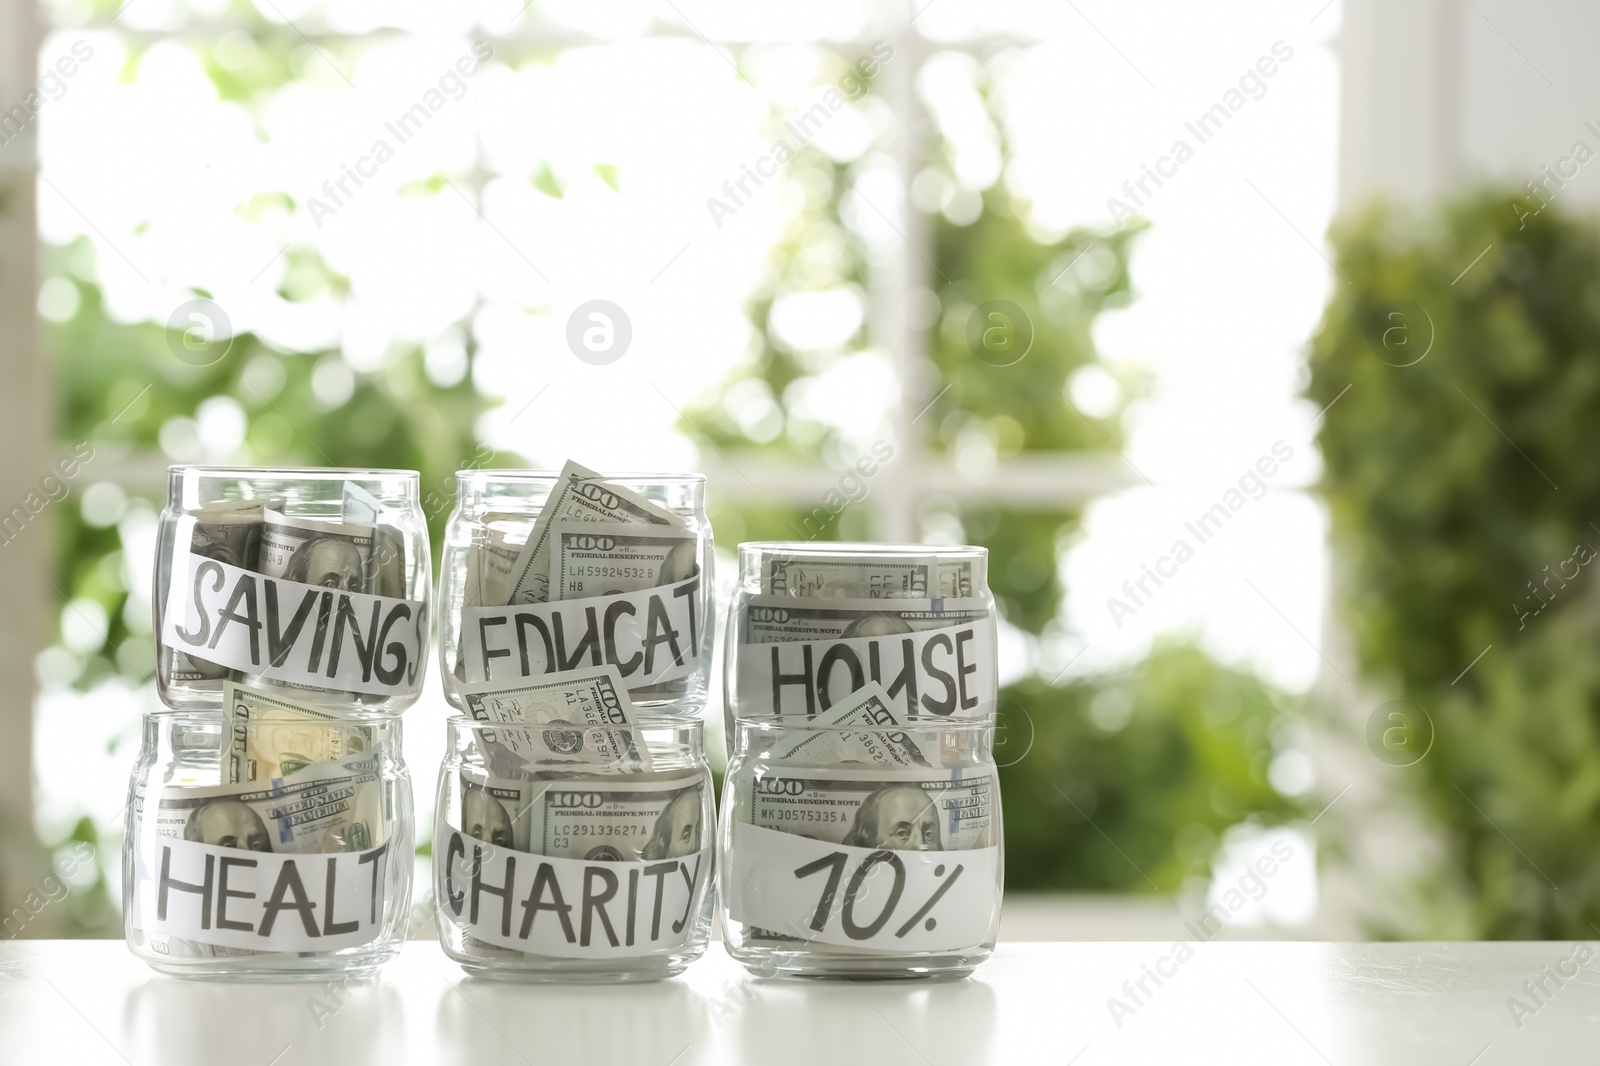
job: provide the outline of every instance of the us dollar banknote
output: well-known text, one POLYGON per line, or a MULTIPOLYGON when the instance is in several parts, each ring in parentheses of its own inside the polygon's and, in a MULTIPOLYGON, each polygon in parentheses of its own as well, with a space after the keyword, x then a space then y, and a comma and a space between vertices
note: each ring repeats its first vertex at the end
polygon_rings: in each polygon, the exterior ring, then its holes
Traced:
POLYGON ((591 861, 656 861, 692 855, 710 840, 707 812, 710 808, 709 781, 699 774, 682 772, 652 772, 625 776, 573 778, 549 782, 542 796, 542 834, 535 849, 541 854, 591 861))
POLYGON ((987 588, 986 560, 985 556, 980 558, 939 559, 936 568, 938 596, 954 598, 968 598, 978 595, 987 588))
POLYGON ((477 721, 508 726, 484 737, 491 750, 485 754, 494 772, 510 777, 523 768, 560 767, 617 773, 633 773, 652 769, 648 750, 639 739, 635 711, 616 667, 609 665, 549 674, 506 688, 501 681, 466 686, 462 693, 467 712, 477 721))
POLYGON ((804 598, 891 599, 897 598, 928 599, 937 575, 937 559, 933 556, 880 556, 812 553, 790 554, 774 553, 765 557, 762 578, 762 594, 804 598))
POLYGON ((514 514, 491 512, 482 516, 483 531, 481 537, 466 554, 467 573, 464 589, 464 607, 503 606, 509 602, 517 558, 527 537, 526 522, 514 514))
POLYGON ((224 686, 224 769, 228 782, 237 784, 258 783, 290 778, 312 764, 337 762, 373 751, 375 738, 373 727, 355 722, 332 710, 300 704, 228 681, 224 686))
POLYGON ((557 523, 553 529, 550 586, 553 600, 561 600, 609 595, 674 584, 692 577, 698 570, 699 536, 692 530, 681 527, 660 527, 635 524, 574 522, 569 520, 557 523))
POLYGON ((164 788, 160 793, 156 815, 156 834, 218 846, 263 852, 305 854, 364 851, 383 843, 394 811, 386 810, 377 754, 367 754, 335 762, 313 763, 287 778, 265 782, 231 783, 217 786, 164 788))
POLYGON ((376 538, 376 527, 290 516, 269 508, 266 512, 261 541, 260 571, 267 576, 348 592, 369 593, 373 591, 374 554, 376 538))
POLYGON ((982 765, 939 770, 898 771, 840 767, 820 768, 765 764, 738 785, 736 818, 749 824, 837 844, 874 849, 935 851, 983 848, 996 843, 994 772, 982 765))
POLYGON ((751 644, 838 640, 884 636, 957 626, 986 617, 989 607, 981 601, 969 600, 857 600, 845 599, 810 602, 784 596, 754 596, 743 606, 740 629, 742 643, 751 644))
POLYGON ((917 736, 937 738, 937 730, 929 727, 920 733, 897 728, 904 723, 891 708, 889 698, 879 683, 870 682, 826 712, 807 722, 806 727, 784 735, 769 749, 768 758, 775 762, 824 766, 851 764, 882 768, 929 768, 940 765, 942 754, 936 746, 925 752, 918 742, 917 736), (843 728, 855 726, 867 727, 858 730, 843 728))
POLYGON ((558 479, 514 565, 510 604, 550 602, 550 572, 553 534, 559 524, 572 521, 603 522, 671 526, 682 526, 680 519, 632 490, 607 482, 595 472, 570 461, 561 470, 558 479))
MULTIPOLYGON (((246 570, 257 570, 264 519, 264 506, 259 502, 219 501, 185 512, 194 521, 187 546, 179 545, 180 553, 184 551, 246 570)), ((162 644, 162 667, 169 684, 193 685, 202 682, 218 682, 233 675, 232 670, 162 644)), ((181 565, 181 553, 175 563, 174 581, 181 565)))

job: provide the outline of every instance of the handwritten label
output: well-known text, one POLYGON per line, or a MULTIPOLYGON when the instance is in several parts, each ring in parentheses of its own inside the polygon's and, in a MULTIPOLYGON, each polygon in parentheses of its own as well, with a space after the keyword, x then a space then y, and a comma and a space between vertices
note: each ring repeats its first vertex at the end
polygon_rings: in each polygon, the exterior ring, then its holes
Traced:
POLYGON ((389 844, 365 851, 330 854, 286 855, 215 846, 174 838, 147 836, 137 854, 132 912, 137 927, 153 936, 169 936, 200 943, 262 951, 325 952, 366 944, 383 935, 389 844))
POLYGON ((266 576, 193 553, 185 553, 182 565, 174 569, 168 607, 163 616, 161 643, 193 657, 269 680, 342 692, 391 695, 420 691, 429 630, 426 603, 343 591, 266 576))
POLYGON ((906 714, 973 719, 994 713, 997 699, 996 634, 993 618, 985 617, 961 625, 916 633, 836 640, 740 645, 737 650, 738 716, 816 715, 872 680, 882 685, 890 697, 890 708, 906 714))
POLYGON ((825 944, 897 952, 955 950, 987 943, 997 935, 1000 903, 999 847, 954 851, 899 851, 839 845, 735 822, 722 885, 733 921, 825 944))
POLYGON ((461 654, 469 683, 517 680, 607 663, 616 666, 630 690, 693 675, 709 655, 709 638, 701 598, 701 579, 698 575, 677 584, 626 593, 557 602, 496 607, 467 607, 462 610, 461 654))
POLYGON ((570 958, 616 958, 649 954, 683 948, 693 935, 714 860, 710 847, 684 857, 652 862, 590 862, 539 855, 486 844, 440 822, 435 839, 435 884, 440 916, 478 940, 534 954, 570 958))

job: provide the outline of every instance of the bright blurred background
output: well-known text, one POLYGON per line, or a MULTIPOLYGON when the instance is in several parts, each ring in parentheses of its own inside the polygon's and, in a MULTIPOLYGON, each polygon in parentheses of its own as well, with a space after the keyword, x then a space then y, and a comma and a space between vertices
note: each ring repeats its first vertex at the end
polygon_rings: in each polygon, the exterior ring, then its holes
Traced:
MULTIPOLYGON (((1203 909, 1223 904, 1225 937, 1587 937, 1600 915, 1599 607, 1576 545, 1600 542, 1600 475, 1591 472, 1600 410, 1600 254, 1582 170, 1600 144, 1582 104, 1600 76, 1577 46, 1600 16, 1572 0, 1427 0, 1400 10, 1369 0, 1210 4, 1037 0, 828 0, 820 3, 272 0, 53 0, 0 13, 0 305, 7 386, 0 395, 0 892, 6 935, 119 935, 120 817, 141 714, 155 708, 150 593, 155 524, 169 462, 412 467, 421 470, 436 544, 461 465, 705 470, 724 576, 741 539, 869 539, 983 543, 1002 613, 1000 757, 1007 837, 1007 937, 1173 940, 1203 909), (619 360, 595 366, 568 347, 568 319, 593 299, 621 309, 632 337, 619 360), (96 850, 57 893, 51 864, 81 842, 96 850), (858 456, 886 447, 894 457, 870 480, 843 474, 858 456), (1291 857, 1267 880, 1250 867, 1286 847, 1291 857), (41 484, 63 455, 80 458, 73 476, 41 484), (997 348, 969 342, 994 322, 1007 332, 997 348)), ((437 680, 406 722, 422 827, 444 738, 437 680)))

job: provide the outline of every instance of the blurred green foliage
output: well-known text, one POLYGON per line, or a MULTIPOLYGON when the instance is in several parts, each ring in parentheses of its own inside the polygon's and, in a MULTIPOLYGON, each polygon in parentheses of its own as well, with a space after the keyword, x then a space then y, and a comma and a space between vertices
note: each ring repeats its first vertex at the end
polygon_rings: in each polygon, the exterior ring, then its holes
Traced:
POLYGON ((1058 686, 1033 678, 1004 689, 1000 702, 1005 744, 996 747, 1000 769, 1006 834, 1007 887, 1176 892, 1189 877, 1204 877, 1223 831, 1250 818, 1282 823, 1298 809, 1268 784, 1268 768, 1284 719, 1282 699, 1252 675, 1224 667, 1191 645, 1173 643, 1157 646, 1144 661, 1116 675, 1058 686))
POLYGON ((1600 435, 1600 232, 1593 220, 1489 191, 1422 216, 1378 206, 1336 227, 1333 238, 1342 275, 1312 346, 1309 398, 1320 407, 1335 402, 1318 431, 1341 580, 1336 586, 1367 681, 1387 699, 1410 699, 1430 715, 1437 736, 1428 754, 1413 766, 1376 768, 1419 802, 1443 845, 1436 867, 1410 889, 1413 913, 1382 918, 1376 932, 1402 937, 1589 938, 1600 920, 1600 671, 1593 651, 1600 634, 1600 599, 1590 561, 1600 546, 1600 468, 1593 461, 1600 435))

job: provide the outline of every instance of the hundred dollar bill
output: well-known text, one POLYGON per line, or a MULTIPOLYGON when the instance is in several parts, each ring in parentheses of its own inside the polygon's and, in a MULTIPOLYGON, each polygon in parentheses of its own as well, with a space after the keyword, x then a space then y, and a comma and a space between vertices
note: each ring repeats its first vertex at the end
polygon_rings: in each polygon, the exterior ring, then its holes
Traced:
POLYGON ((900 598, 929 599, 932 583, 937 577, 937 559, 933 556, 871 556, 815 554, 767 556, 762 581, 762 594, 804 598, 893 599, 900 598))
MULTIPOLYGON (((264 506, 259 502, 221 501, 185 512, 195 520, 188 538, 187 552, 247 570, 257 570, 264 519, 264 506)), ((168 684, 191 684, 207 681, 219 681, 232 675, 232 670, 162 644, 163 667, 168 684)), ((184 546, 180 545, 174 564, 176 572, 183 556, 184 546)))
POLYGON ((894 600, 829 600, 811 603, 786 596, 755 596, 742 607, 741 630, 742 644, 758 644, 853 639, 917 632, 956 626, 986 617, 990 609, 984 602, 972 600, 894 600))
POLYGON ((766 764, 739 785, 737 819, 761 827, 854 847, 895 850, 962 850, 989 847, 998 841, 993 809, 997 798, 993 773, 987 766, 969 766, 943 770, 899 771, 856 768, 810 768, 766 764))
POLYGON ((515 563, 510 604, 541 603, 550 601, 551 540, 557 525, 569 521, 606 522, 670 526, 682 526, 678 517, 631 490, 605 482, 599 474, 570 461, 562 469, 558 479, 515 563))
POLYGON ((533 850, 544 855, 594 861, 654 861, 689 856, 711 840, 706 813, 710 806, 709 781, 697 774, 665 772, 598 778, 592 776, 551 781, 541 796, 541 836, 533 840, 533 850))
POLYGON ((694 531, 679 527, 657 527, 634 524, 573 522, 569 520, 556 523, 551 534, 551 555, 550 588, 555 601, 637 591, 677 583, 693 576, 698 571, 698 537, 694 531))
POLYGON ((538 728, 494 730, 485 756, 495 772, 509 777, 515 770, 560 767, 612 773, 629 773, 652 769, 648 751, 639 741, 634 709, 616 667, 609 665, 550 674, 507 689, 501 681, 465 686, 461 692, 469 715, 480 722, 538 728))
POLYGON ((902 725, 881 685, 871 682, 851 694, 848 699, 808 722, 806 728, 796 730, 780 739, 769 751, 768 756, 774 762, 829 766, 854 763, 866 766, 908 768, 937 766, 941 756, 938 750, 923 751, 911 732, 889 728, 866 728, 859 731, 828 728, 850 726, 893 727, 902 725))
POLYGON ((261 538, 260 571, 267 576, 350 592, 371 593, 376 532, 375 527, 286 516, 273 509, 267 509, 261 538))
POLYGON ((373 751, 374 741, 373 727, 358 724, 327 710, 301 705, 271 694, 248 689, 229 681, 224 684, 225 772, 230 783, 263 783, 292 777, 311 765, 338 761, 373 751))
POLYGON ((387 809, 376 756, 368 754, 336 762, 313 763, 287 779, 203 787, 166 788, 161 791, 156 816, 156 835, 260 852, 308 854, 367 850, 383 843, 392 811, 387 809))

